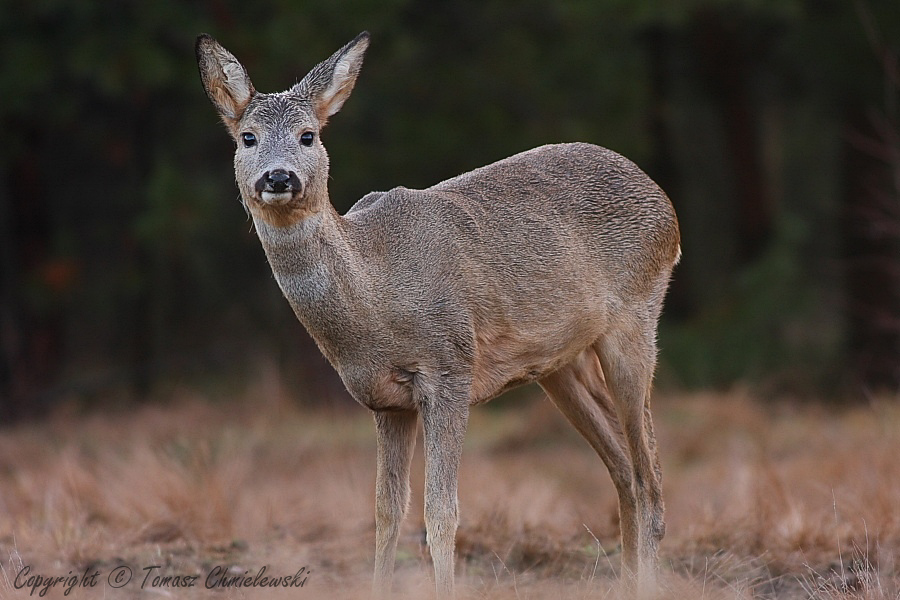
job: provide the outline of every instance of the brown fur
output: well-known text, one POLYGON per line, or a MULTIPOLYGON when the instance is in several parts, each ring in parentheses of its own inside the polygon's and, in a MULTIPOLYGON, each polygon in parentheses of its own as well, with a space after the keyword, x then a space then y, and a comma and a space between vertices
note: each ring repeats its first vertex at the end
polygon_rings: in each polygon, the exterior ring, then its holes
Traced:
POLYGON ((669 199, 638 167, 616 153, 590 144, 563 144, 533 149, 419 191, 402 188, 366 195, 344 216, 337 215, 327 195, 328 157, 318 137, 325 120, 338 110, 353 88, 369 38, 363 33, 315 68, 291 90, 277 94, 256 94, 238 61, 207 35, 197 39, 198 62, 207 92, 238 144, 234 162, 237 181, 277 280, 289 303, 358 402, 374 410, 377 434, 375 593, 389 595, 399 527, 409 500, 409 463, 415 441, 417 417, 423 421, 426 471, 425 518, 439 598, 453 597, 454 543, 458 518, 457 475, 470 406, 486 401, 521 383, 535 380, 604 460, 619 494, 625 579, 642 595, 654 593, 658 548, 665 530, 659 466, 648 401, 656 357, 656 327, 669 277, 680 252, 678 223, 669 199), (258 192, 253 185, 274 168, 295 174, 302 186, 285 193, 258 192), (259 142, 247 148, 241 143, 242 132, 253 133, 259 142), (316 135, 308 147, 297 141, 304 132, 316 135))
POLYGON ((247 208, 254 219, 259 219, 274 227, 285 228, 295 225, 304 219, 312 215, 313 211, 302 205, 294 203, 282 206, 266 205, 254 198, 250 198, 245 200, 247 208))

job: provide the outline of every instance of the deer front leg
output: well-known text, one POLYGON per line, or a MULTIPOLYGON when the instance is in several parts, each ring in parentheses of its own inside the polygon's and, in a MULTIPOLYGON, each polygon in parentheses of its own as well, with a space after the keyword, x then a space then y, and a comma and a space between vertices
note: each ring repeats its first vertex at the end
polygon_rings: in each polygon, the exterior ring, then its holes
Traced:
POLYGON ((438 600, 448 600, 454 598, 454 561, 455 537, 458 524, 458 503, 457 494, 458 470, 468 417, 468 388, 442 394, 437 397, 424 397, 422 406, 426 478, 425 487, 425 520, 428 542, 434 565, 436 590, 438 600))
POLYGON ((401 524, 407 511, 410 493, 409 482, 409 473, 417 432, 417 413, 413 411, 375 412, 377 438, 376 509, 376 545, 373 596, 380 599, 390 597, 397 543, 401 524))

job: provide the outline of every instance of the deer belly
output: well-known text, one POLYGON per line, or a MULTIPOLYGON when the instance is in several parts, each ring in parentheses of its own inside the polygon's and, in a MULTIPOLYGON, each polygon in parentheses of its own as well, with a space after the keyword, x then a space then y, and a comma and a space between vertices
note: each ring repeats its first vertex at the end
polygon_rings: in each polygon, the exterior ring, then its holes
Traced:
POLYGON ((473 371, 473 383, 470 403, 475 404, 487 401, 514 387, 541 379, 568 363, 593 341, 595 335, 590 328, 585 328, 582 335, 554 335, 544 331, 534 335, 506 331, 481 331, 476 337, 476 358, 473 371))

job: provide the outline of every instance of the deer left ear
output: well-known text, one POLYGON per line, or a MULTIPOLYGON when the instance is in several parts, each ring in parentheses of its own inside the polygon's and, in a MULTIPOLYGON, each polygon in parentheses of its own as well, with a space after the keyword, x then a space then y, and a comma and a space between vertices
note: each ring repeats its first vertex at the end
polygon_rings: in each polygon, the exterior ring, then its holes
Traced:
POLYGON ((256 92, 244 67, 236 58, 209 35, 203 34, 197 38, 195 49, 202 82, 208 96, 229 129, 233 129, 243 114, 245 109, 256 92))
POLYGON ((333 54, 330 58, 315 66, 292 90, 297 95, 312 100, 320 126, 324 126, 329 117, 337 113, 351 93, 362 65, 364 55, 369 43, 369 32, 362 32, 350 42, 333 54))

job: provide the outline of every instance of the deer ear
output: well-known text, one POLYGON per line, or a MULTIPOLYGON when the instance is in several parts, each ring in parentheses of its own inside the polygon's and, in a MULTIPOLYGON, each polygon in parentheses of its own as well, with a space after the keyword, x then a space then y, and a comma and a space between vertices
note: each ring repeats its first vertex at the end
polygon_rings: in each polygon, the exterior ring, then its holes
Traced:
POLYGON ((351 93, 362 65, 364 55, 369 43, 369 32, 363 32, 336 52, 331 57, 314 67, 291 91, 304 98, 309 98, 312 102, 321 126, 324 126, 328 118, 338 112, 351 93))
POLYGON ((256 93, 245 68, 236 58, 209 35, 203 34, 197 38, 195 49, 202 82, 208 96, 226 125, 231 129, 235 126, 252 98, 256 93))

